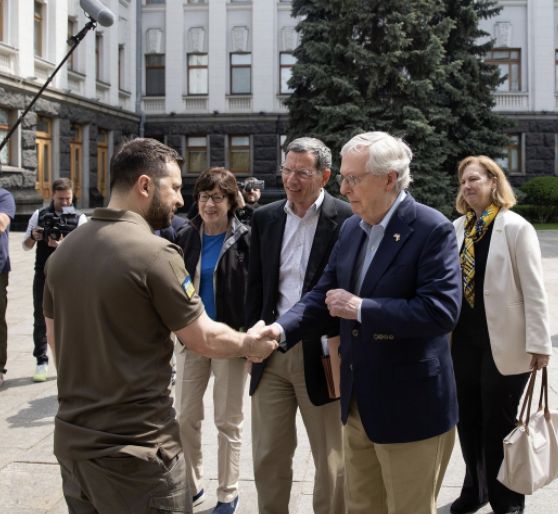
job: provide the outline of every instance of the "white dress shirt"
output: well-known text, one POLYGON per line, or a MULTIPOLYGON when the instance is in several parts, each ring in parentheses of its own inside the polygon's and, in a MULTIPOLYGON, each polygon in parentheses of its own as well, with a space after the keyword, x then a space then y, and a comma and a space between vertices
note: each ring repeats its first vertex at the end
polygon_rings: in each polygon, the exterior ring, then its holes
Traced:
POLYGON ((287 217, 282 243, 280 260, 278 289, 279 295, 276 307, 276 312, 278 317, 286 313, 294 304, 300 300, 309 259, 319 217, 325 194, 323 188, 317 199, 310 207, 302 218, 298 217, 293 211, 290 201, 285 204, 285 210, 287 217))

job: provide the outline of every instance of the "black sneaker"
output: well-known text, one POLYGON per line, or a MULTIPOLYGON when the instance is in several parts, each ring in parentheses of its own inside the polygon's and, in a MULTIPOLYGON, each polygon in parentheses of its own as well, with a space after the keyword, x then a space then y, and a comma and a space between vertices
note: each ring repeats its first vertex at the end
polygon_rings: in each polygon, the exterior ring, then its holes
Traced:
POLYGON ((478 504, 472 503, 469 501, 465 500, 460 497, 453 502, 450 508, 450 514, 471 514, 476 512, 489 503, 488 501, 482 502, 478 504))

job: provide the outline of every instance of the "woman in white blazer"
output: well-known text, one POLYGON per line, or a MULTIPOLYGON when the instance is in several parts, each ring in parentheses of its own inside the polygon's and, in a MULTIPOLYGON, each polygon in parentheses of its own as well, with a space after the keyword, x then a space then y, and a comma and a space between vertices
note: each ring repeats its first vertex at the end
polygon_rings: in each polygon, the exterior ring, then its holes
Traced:
POLYGON ((457 211, 465 215, 454 221, 460 255, 463 279, 463 301, 461 314, 453 335, 452 349, 460 413, 458 431, 466 468, 466 474, 460 497, 454 501, 450 509, 453 514, 465 514, 475 512, 489 502, 495 514, 520 514, 524 512, 524 496, 509 490, 496 479, 503 457, 503 438, 515 427, 518 405, 528 379, 530 369, 546 367, 552 349, 549 327, 547 299, 543 283, 540 245, 535 230, 524 218, 509 210, 516 202, 515 195, 501 168, 490 158, 483 156, 471 156, 463 160, 457 169, 460 187, 456 202, 457 211))

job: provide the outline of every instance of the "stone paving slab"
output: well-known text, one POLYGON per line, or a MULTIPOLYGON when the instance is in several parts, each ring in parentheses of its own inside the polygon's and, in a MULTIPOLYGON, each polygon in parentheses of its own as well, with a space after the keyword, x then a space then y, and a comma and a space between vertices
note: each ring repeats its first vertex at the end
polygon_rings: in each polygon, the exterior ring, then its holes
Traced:
MULTIPOLYGON (((10 276, 8 315, 9 333, 9 356, 7 381, 0 389, 0 514, 68 514, 62 494, 59 470, 52 452, 53 436, 53 418, 56 412, 56 370, 50 365, 48 382, 36 384, 31 380, 35 365, 32 355, 32 288, 34 252, 24 252, 21 248, 22 233, 11 233, 10 238, 10 252, 13 269, 10 276)), ((558 408, 558 231, 543 231, 538 233, 542 248, 546 290, 549 296, 554 353, 550 366, 550 402, 553 407, 558 408)), ((294 459, 294 479, 289 507, 290 514, 312 514, 312 497, 314 468, 307 437, 299 415, 297 422, 299 444, 294 459)), ((205 419, 203 423, 203 448, 204 452, 206 501, 195 509, 195 514, 211 514, 216 501, 217 475, 217 434, 213 421, 211 381, 205 397, 205 419)), ((240 467, 240 501, 239 514, 257 514, 257 498, 253 479, 250 437, 250 401, 246 389, 245 402, 245 418, 240 467)), ((465 468, 457 442, 438 501, 438 514, 448 514, 451 503, 459 494, 465 468)), ((527 500, 527 512, 541 514, 558 514, 558 480, 527 500)), ((485 506, 478 514, 490 514, 490 508, 485 506)))

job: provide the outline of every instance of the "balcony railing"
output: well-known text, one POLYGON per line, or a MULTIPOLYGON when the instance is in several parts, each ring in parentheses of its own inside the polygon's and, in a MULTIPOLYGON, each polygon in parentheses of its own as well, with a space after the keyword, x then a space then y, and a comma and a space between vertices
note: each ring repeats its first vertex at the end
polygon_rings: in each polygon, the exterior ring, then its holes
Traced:
POLYGON ((529 93, 525 92, 515 92, 511 93, 505 92, 495 93, 496 105, 494 109, 496 111, 527 111, 529 108, 529 93))
POLYGON ((119 104, 123 109, 127 110, 131 110, 130 102, 131 96, 132 96, 130 92, 120 89, 119 90, 119 104))
POLYGON ((17 50, 3 44, 0 44, 0 70, 8 73, 14 75, 16 74, 15 63, 16 65, 17 50))
POLYGON ((83 95, 83 89, 85 81, 85 75, 79 73, 72 70, 68 70, 67 75, 67 85, 68 89, 70 89, 72 93, 79 95, 83 95))
POLYGON ((159 114, 164 113, 165 109, 165 97, 145 97, 143 100, 143 109, 146 114, 159 114))
POLYGON ((208 97, 184 96, 183 99, 183 107, 185 112, 190 113, 208 113, 208 97))
POLYGON ((252 96, 227 96, 227 112, 252 112, 252 96))

